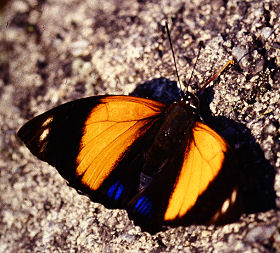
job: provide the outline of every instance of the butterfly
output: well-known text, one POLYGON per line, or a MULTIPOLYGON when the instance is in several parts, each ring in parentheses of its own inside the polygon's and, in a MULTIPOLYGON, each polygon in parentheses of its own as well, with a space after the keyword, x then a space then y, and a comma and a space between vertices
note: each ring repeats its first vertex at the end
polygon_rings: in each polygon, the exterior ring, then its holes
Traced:
POLYGON ((222 224, 237 217, 239 201, 236 166, 232 151, 226 141, 216 132, 201 121, 199 114, 199 101, 196 95, 186 92, 180 100, 168 105, 154 100, 130 96, 115 96, 107 95, 84 98, 67 103, 54 108, 28 121, 18 132, 18 136, 35 156, 57 168, 58 172, 66 179, 70 186, 87 195, 93 200, 102 204, 109 208, 122 208, 127 210, 129 217, 144 230, 153 233, 167 226, 173 226, 193 224, 222 224))
MULTIPOLYGON (((239 176, 233 153, 225 140, 211 128, 202 122, 199 110, 199 97, 187 91, 182 93, 181 99, 169 105, 150 99, 131 96, 115 96, 109 95, 88 97, 63 104, 33 118, 20 128, 17 135, 35 156, 55 167, 71 186, 81 193, 88 195, 91 199, 104 205, 108 208, 121 208, 127 210, 129 217, 144 230, 153 233, 170 226, 197 224, 222 224, 236 219, 240 214, 240 199, 238 177, 239 176)), ((234 63, 232 59, 226 63, 213 77, 208 80, 199 93, 229 65, 234 63)), ((178 80, 180 85, 174 52, 167 23, 166 27, 178 80)))

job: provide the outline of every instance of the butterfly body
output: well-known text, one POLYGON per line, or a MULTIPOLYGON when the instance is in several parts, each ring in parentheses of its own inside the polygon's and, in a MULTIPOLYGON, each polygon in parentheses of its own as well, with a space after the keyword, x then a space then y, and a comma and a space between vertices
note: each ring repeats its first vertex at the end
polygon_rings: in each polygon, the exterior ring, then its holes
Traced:
POLYGON ((231 152, 226 142, 212 129, 199 121, 196 97, 191 95, 190 100, 183 99, 168 106, 162 103, 152 100, 127 96, 98 96, 78 100, 64 104, 38 116, 28 122, 19 130, 18 135, 36 157, 56 167, 59 172, 73 187, 109 208, 123 208, 127 210, 130 218, 144 229, 150 231, 157 231, 164 225, 181 225, 197 223, 223 223, 228 214, 232 212, 238 204, 238 188, 235 178, 234 164, 231 152))
POLYGON ((175 156, 180 153, 180 151, 184 150, 189 140, 188 136, 190 136, 192 130, 195 122, 191 110, 187 107, 186 107, 184 102, 182 103, 175 103, 168 107, 164 113, 164 116, 160 127, 154 135, 154 139, 150 146, 144 154, 144 163, 142 168, 142 172, 147 174, 151 177, 159 173, 166 164, 175 156))

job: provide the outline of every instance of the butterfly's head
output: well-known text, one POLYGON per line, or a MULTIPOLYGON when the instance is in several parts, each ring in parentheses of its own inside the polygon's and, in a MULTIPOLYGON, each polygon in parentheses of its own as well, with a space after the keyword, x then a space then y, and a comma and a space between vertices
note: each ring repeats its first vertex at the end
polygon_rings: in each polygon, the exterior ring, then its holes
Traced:
POLYGON ((188 105, 192 110, 196 112, 199 108, 200 104, 199 98, 194 94, 188 91, 187 91, 185 92, 184 93, 184 94, 182 98, 182 102, 183 100, 187 106, 188 105))

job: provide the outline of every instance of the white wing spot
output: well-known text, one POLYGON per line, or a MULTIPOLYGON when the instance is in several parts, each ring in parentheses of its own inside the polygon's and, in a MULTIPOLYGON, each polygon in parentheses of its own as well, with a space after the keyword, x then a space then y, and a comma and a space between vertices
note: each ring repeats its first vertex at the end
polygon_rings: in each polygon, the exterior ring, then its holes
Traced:
POLYGON ((222 206, 221 211, 222 214, 226 213, 230 205, 230 199, 229 198, 225 200, 222 206))
POLYGON ((39 139, 40 142, 44 141, 47 137, 48 136, 50 131, 49 128, 48 128, 44 130, 40 136, 39 139))
POLYGON ((41 126, 44 127, 48 126, 53 120, 53 116, 48 117, 44 122, 43 122, 41 126))
POLYGON ((236 203, 237 197, 237 193, 238 195, 237 191, 239 191, 235 188, 234 188, 229 199, 228 197, 224 202, 220 210, 215 213, 211 220, 212 223, 216 222, 220 217, 222 215, 226 213, 230 207, 230 206, 234 205, 235 201, 236 203))
POLYGON ((234 189, 231 195, 231 204, 235 203, 237 198, 237 189, 234 189))

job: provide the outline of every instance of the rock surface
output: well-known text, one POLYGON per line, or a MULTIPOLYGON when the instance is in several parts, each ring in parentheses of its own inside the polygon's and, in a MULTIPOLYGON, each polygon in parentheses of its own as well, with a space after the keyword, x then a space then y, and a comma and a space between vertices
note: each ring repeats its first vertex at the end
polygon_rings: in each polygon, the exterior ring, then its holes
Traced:
POLYGON ((280 116, 280 4, 275 1, 237 1, 205 0, 183 1, 179 0, 151 1, 128 0, 90 1, 62 0, 58 1, 34 0, 15 0, 9 2, 2 11, 0 39, 0 192, 0 252, 234 252, 280 252, 280 213, 280 134, 279 130, 280 116), (188 80, 198 53, 199 41, 203 45, 190 87, 195 90, 232 56, 238 63, 215 82, 210 107, 213 117, 208 123, 227 139, 238 154, 243 166, 252 179, 247 189, 248 209, 238 222, 220 227, 202 226, 176 227, 153 235, 144 233, 129 220, 124 210, 109 210, 81 195, 67 185, 54 168, 36 159, 15 136, 16 132, 24 122, 32 117, 64 102, 87 96, 102 94, 130 94, 140 84, 162 77, 175 81, 174 68, 168 43, 162 24, 167 16, 182 80, 188 80))

